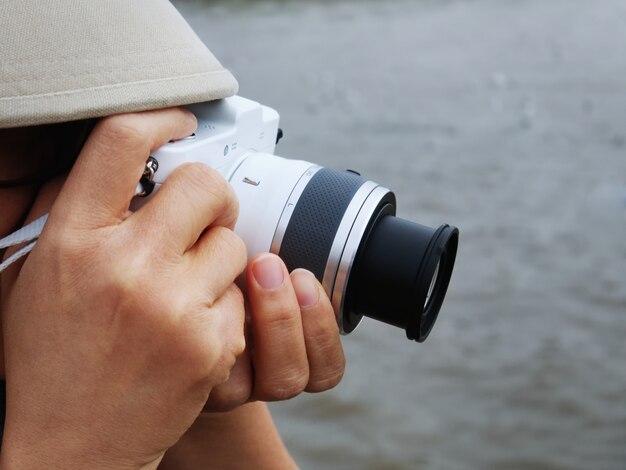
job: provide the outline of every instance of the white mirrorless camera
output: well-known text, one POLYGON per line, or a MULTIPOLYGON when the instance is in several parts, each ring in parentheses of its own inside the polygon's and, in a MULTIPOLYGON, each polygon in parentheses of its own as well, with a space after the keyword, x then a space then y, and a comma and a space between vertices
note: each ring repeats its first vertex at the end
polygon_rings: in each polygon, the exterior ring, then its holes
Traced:
POLYGON ((458 229, 445 225, 435 229, 395 217, 396 201, 391 191, 353 172, 325 168, 307 161, 288 159, 274 155, 275 146, 282 133, 278 128, 279 116, 275 110, 250 100, 236 97, 189 106, 199 122, 196 132, 187 138, 166 144, 151 155, 141 182, 141 192, 147 197, 160 186, 177 166, 186 162, 202 162, 218 170, 233 186, 240 203, 240 214, 234 231, 245 241, 249 257, 261 252, 274 252, 282 258, 290 271, 296 268, 307 268, 319 279, 332 302, 342 334, 351 333, 364 315, 405 329, 408 338, 421 342, 427 337, 436 319, 447 290, 455 259, 458 241, 458 229))

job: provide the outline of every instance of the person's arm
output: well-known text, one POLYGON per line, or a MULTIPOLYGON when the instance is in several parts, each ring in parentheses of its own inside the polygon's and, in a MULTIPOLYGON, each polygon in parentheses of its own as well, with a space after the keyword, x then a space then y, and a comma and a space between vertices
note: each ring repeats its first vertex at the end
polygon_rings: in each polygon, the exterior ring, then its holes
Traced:
POLYGON ((230 412, 203 413, 176 445, 167 451, 158 470, 176 470, 217 469, 221 470, 251 468, 258 470, 268 470, 297 469, 296 465, 286 449, 275 427, 266 405, 260 402, 246 404, 230 412))

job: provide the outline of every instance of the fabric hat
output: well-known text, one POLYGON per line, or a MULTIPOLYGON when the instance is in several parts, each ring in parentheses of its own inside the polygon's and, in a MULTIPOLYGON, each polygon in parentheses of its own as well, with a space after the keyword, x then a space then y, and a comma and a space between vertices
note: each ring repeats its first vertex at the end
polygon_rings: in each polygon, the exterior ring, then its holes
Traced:
POLYGON ((161 108, 219 99, 237 93, 237 82, 198 38, 175 8, 166 0, 0 0, 0 128, 29 126, 105 116, 118 113, 161 108))

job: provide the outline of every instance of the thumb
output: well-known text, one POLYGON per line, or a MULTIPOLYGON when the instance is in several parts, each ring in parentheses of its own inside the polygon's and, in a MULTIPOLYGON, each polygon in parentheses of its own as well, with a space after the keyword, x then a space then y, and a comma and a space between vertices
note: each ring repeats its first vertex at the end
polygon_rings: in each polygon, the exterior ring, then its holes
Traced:
POLYGON ((124 218, 150 153, 169 141, 180 139, 194 132, 196 125, 195 115, 181 107, 170 109, 112 116, 102 119, 94 129, 82 150, 54 206, 49 223, 62 223, 67 228, 95 228, 120 223, 124 218))

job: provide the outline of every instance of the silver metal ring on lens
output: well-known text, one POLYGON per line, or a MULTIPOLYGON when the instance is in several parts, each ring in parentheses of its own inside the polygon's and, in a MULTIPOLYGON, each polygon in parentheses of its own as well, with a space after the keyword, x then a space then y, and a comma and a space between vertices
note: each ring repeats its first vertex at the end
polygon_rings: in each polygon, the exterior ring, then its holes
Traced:
POLYGON ((342 217, 340 224, 335 234, 334 239, 328 257, 323 277, 322 285, 328 293, 332 293, 342 255, 347 247, 347 241, 357 217, 369 195, 378 185, 371 181, 366 181, 357 191, 352 198, 342 217))
POLYGON ((439 259, 436 266, 435 271, 431 280, 430 284, 424 304, 424 309, 426 310, 434 290, 438 276, 440 268, 440 264, 441 262, 439 259))
POLYGON ((337 266, 336 275, 332 276, 332 269, 327 269, 324 276, 325 286, 332 281, 331 302, 336 313, 341 313, 342 317, 338 319, 341 334, 347 334, 354 330, 355 325, 351 330, 345 330, 346 322, 344 318, 344 301, 350 274, 357 252, 366 230, 381 201, 389 194, 390 190, 368 180, 362 187, 363 191, 356 194, 344 216, 341 225, 349 226, 349 232, 346 237, 344 230, 337 230, 342 232, 341 238, 336 235, 334 244, 342 247, 341 251, 335 250, 329 259, 327 265, 337 266), (337 261, 338 253, 340 257, 337 261))

